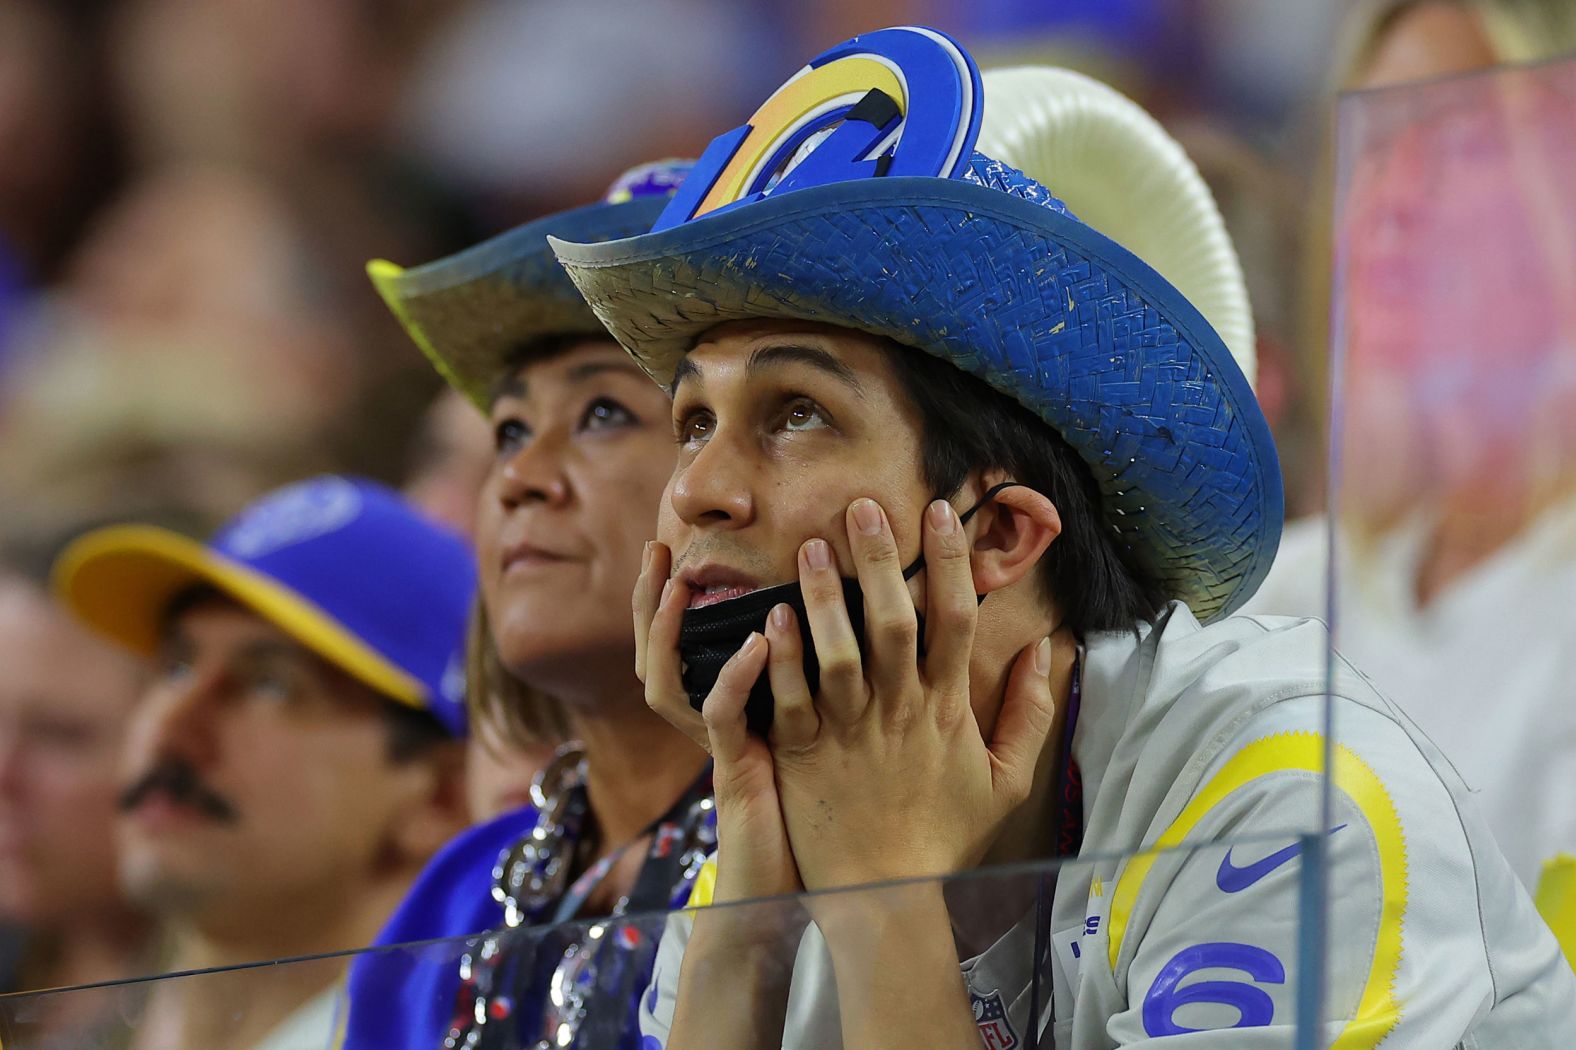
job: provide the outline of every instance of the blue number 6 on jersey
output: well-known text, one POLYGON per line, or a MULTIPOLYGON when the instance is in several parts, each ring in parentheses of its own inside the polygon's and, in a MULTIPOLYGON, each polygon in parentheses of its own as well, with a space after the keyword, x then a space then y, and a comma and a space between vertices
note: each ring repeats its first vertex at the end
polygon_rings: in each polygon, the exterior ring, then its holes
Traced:
POLYGON ((1230 969, 1244 972, 1256 983, 1283 984, 1286 978, 1284 966, 1274 954, 1262 948, 1234 942, 1209 942, 1183 949, 1163 966, 1143 1002, 1142 1017, 1146 1034, 1155 1037, 1178 1035, 1204 1030, 1179 1026, 1173 1019, 1177 1010, 1191 1004, 1213 1003, 1235 1008, 1239 1016, 1234 1024, 1217 1026, 1236 1028, 1269 1026, 1274 1018, 1274 1002, 1264 990, 1242 981, 1206 980, 1179 987, 1182 980, 1201 969, 1230 969))

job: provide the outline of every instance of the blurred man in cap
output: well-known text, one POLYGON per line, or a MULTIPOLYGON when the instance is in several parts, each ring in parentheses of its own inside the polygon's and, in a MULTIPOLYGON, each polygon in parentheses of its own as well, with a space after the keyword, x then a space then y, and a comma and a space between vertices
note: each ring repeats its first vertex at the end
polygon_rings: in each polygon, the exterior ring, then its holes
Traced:
MULTIPOLYGON (((166 969, 189 970, 316 954, 367 945, 431 853, 461 827, 462 638, 474 584, 473 560, 464 541, 420 517, 393 493, 366 482, 325 476, 278 491, 247 509, 205 546, 166 530, 127 524, 88 534, 65 551, 55 569, 64 601, 94 630, 153 660, 153 671, 127 732, 118 835, 120 880, 127 894, 159 915, 170 943, 166 969)), ((328 960, 172 983, 154 997, 137 1035, 143 1046, 290 1048, 329 1045, 337 1028, 343 960, 328 960)))
MULTIPOLYGON (((114 845, 119 747, 141 683, 141 670, 127 654, 91 635, 65 613, 47 591, 48 556, 14 539, 0 541, 0 736, 0 926, 0 991, 11 992, 125 979, 152 969, 147 922, 116 885, 114 845)), ((7 1035, 26 1045, 66 1031, 79 1038, 108 1023, 105 994, 55 997, 24 1019, 13 1013, 7 1035)))

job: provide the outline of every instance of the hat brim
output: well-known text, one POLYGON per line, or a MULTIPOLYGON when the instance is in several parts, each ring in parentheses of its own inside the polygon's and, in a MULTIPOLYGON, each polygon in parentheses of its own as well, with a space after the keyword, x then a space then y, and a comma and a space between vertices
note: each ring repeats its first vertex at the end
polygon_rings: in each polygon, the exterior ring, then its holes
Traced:
POLYGON ((1089 465, 1101 489, 1106 520, 1165 585, 1203 620, 1225 614, 1244 603, 1266 575, 1283 525, 1283 495, 1276 451, 1257 399, 1218 334, 1179 292, 1136 256, 1070 215, 998 190, 957 179, 885 178, 844 182, 787 193, 652 234, 597 244, 550 241, 560 261, 606 328, 660 385, 670 386, 678 363, 702 333, 723 321, 763 318, 810 320, 856 329, 934 353, 1027 406, 1058 431, 1089 465))
POLYGON ((54 588, 67 607, 94 631, 145 657, 157 653, 171 600, 193 586, 209 585, 253 612, 328 661, 392 700, 425 710, 429 707, 426 686, 355 636, 321 608, 293 590, 176 532, 150 526, 130 525, 105 528, 84 535, 69 546, 55 563, 54 588))
POLYGON ((577 292, 546 243, 549 234, 582 243, 634 236, 651 228, 667 201, 667 197, 642 197, 618 203, 596 204, 552 215, 518 227, 450 256, 408 270, 385 260, 370 261, 366 269, 375 287, 412 339, 446 380, 482 410, 515 351, 535 339, 555 335, 606 336, 604 328, 577 292))

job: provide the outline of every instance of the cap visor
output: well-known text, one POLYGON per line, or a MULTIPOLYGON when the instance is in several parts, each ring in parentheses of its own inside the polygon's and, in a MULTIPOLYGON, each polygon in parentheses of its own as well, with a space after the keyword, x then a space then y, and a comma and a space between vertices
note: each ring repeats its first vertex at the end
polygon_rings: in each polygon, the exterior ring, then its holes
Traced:
POLYGON ((55 564, 55 590, 68 607, 95 631, 140 654, 152 657, 161 643, 169 602, 192 586, 208 585, 239 603, 347 673, 393 700, 426 709, 426 689, 419 681, 362 641, 316 604, 277 581, 175 532, 150 526, 128 525, 96 530, 71 543, 55 564))

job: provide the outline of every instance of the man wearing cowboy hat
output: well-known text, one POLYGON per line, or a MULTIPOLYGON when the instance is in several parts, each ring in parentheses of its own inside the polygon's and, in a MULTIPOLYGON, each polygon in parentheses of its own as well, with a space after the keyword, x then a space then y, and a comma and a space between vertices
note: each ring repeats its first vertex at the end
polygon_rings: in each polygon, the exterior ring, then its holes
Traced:
POLYGON ((1275 451, 1244 371, 1222 336, 1233 317, 1178 288, 1231 252, 1194 171, 1137 108, 1077 78, 982 81, 968 56, 941 33, 904 28, 863 35, 817 57, 740 128, 716 139, 651 234, 605 245, 553 243, 572 278, 614 336, 673 397, 679 458, 636 598, 637 659, 650 703, 714 754, 720 844, 713 882, 702 881, 692 905, 957 873, 983 863, 1077 854, 1045 901, 1031 896, 979 951, 960 952, 937 884, 809 901, 816 924, 790 967, 776 932, 733 907, 680 914, 670 924, 641 1013, 648 1046, 1133 1046, 1209 1028, 1213 1046, 1287 1046, 1295 1023, 1300 854, 1324 852, 1331 876, 1329 1030, 1342 1046, 1557 1046, 1576 1023, 1576 983, 1442 756, 1344 663, 1327 688, 1328 633, 1319 622, 1228 618, 1261 581, 1278 540, 1283 505, 1275 451), (1120 193, 1132 172, 1145 179, 1120 203, 1142 226, 1190 241, 1172 278, 1081 219, 1099 210, 1052 192, 1106 180, 1120 193), (1326 688, 1339 718, 1330 813, 1321 809, 1326 688), (975 149, 985 89, 992 149, 1047 173, 1048 186, 975 149), (1234 849, 1117 854, 1232 837, 1234 849))
MULTIPOLYGON (((127 895, 158 917, 166 940, 168 970, 216 968, 359 948, 369 943, 429 856, 464 823, 460 743, 465 727, 460 652, 474 581, 473 557, 462 539, 420 517, 394 493, 371 482, 328 476, 291 485, 255 502, 206 544, 148 525, 112 526, 80 537, 55 563, 56 586, 68 607, 93 630, 149 659, 152 667, 127 729, 117 835, 119 879, 127 895)), ((328 1046, 340 1016, 345 959, 333 957, 159 985, 134 1036, 135 1046, 275 1049, 328 1046)))

